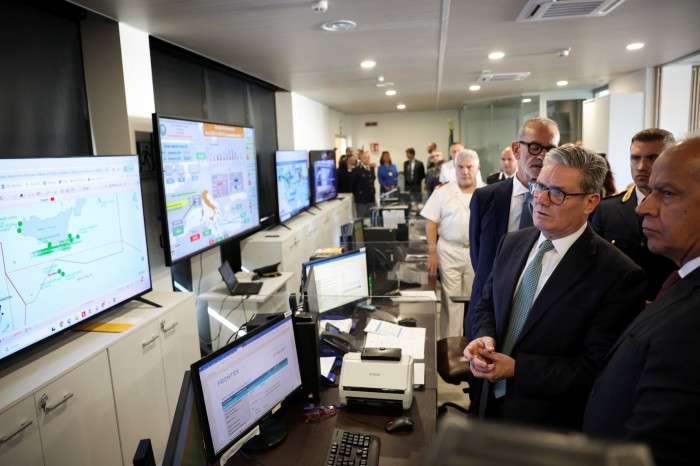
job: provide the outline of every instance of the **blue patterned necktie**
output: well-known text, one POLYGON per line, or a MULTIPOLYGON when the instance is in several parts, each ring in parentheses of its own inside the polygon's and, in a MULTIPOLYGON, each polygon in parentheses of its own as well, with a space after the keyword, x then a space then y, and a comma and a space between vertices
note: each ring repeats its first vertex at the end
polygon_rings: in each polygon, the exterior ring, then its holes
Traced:
POLYGON ((523 194, 523 203, 522 203, 520 220, 518 229, 521 229, 533 226, 532 213, 532 203, 533 197, 531 193, 527 192, 523 194))
MULTIPOLYGON (((508 355, 512 352, 515 343, 525 323, 533 303, 542 269, 542 262, 544 254, 553 249, 553 243, 549 240, 545 240, 539 247, 534 257, 525 270, 521 281, 514 295, 509 324, 505 337, 501 353, 508 355)), ((494 393, 497 399, 504 396, 506 391, 506 379, 495 382, 494 387, 494 393)))

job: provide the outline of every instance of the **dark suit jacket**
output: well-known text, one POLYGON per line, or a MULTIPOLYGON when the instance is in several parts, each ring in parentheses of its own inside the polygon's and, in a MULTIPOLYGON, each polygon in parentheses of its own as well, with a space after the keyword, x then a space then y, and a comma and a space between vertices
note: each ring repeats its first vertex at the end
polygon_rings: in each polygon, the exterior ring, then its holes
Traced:
POLYGON ((627 201, 623 201, 625 193, 620 194, 604 199, 599 205, 591 218, 591 225, 597 233, 617 247, 643 269, 647 276, 647 283, 646 300, 653 301, 664 281, 676 267, 674 263, 663 256, 654 254, 648 250, 646 237, 642 234, 641 223, 641 217, 636 214, 637 198, 635 189, 627 201))
POLYGON ((470 204, 470 213, 469 234, 471 263, 475 273, 469 305, 465 318, 465 334, 471 341, 471 317, 473 309, 481 298, 483 288, 490 274, 498 245, 502 237, 507 233, 513 184, 515 177, 504 182, 476 189, 473 194, 470 204))
POLYGON ((367 171, 361 164, 352 170, 351 175, 351 182, 353 190, 355 202, 359 204, 362 203, 375 203, 375 177, 374 169, 371 168, 367 171))
POLYGON ((506 179, 505 174, 503 171, 499 171, 491 174, 487 176, 486 182, 488 185, 493 184, 500 181, 505 181, 506 179))
POLYGON ((409 165, 410 161, 404 161, 404 173, 405 185, 408 189, 410 186, 414 190, 420 190, 423 179, 425 179, 425 169, 423 163, 417 159, 415 159, 415 164, 412 178, 409 178, 409 165))
MULTIPOLYGON (((644 303, 645 276, 642 270, 628 258, 587 227, 563 257, 535 300, 511 355, 516 360, 515 377, 507 380, 503 419, 515 422, 539 424, 551 428, 580 429, 587 397, 600 363, 624 329, 641 310, 644 303)), ((483 298, 474 308, 473 329, 475 337, 490 336, 495 338, 497 351, 501 351, 509 321, 514 292, 530 251, 540 234, 535 227, 508 233, 499 246, 492 274, 485 287, 483 298)), ((491 385, 479 383, 477 390, 491 385)))
POLYGON ((696 269, 643 311, 625 331, 607 356, 591 392, 586 409, 583 429, 588 435, 646 442, 650 446, 657 465, 698 465, 698 443, 700 435, 700 352, 697 348, 700 331, 700 269, 696 269))

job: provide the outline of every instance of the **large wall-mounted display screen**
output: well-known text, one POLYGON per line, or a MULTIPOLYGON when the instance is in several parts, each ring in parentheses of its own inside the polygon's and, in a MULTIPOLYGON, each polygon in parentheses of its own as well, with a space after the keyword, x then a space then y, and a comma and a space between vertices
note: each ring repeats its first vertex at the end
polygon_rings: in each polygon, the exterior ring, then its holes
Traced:
POLYGON ((128 300, 152 290, 145 229, 138 155, 123 156, 0 159, 0 296, 0 359, 5 358, 108 310, 128 300))
POLYGON ((296 151, 276 151, 276 173, 277 183, 278 213, 279 221, 283 222, 287 220, 310 207, 310 193, 307 155, 306 151, 296 151))
POLYGON ((309 161, 313 191, 313 201, 315 205, 327 200, 337 197, 336 176, 336 171, 335 150, 325 150, 321 151, 315 150, 309 151, 309 161))
POLYGON ((170 265, 259 228, 257 160, 253 128, 154 115, 154 131, 157 136, 158 155, 157 159, 160 166, 159 184, 161 195, 161 216, 166 265, 170 265))

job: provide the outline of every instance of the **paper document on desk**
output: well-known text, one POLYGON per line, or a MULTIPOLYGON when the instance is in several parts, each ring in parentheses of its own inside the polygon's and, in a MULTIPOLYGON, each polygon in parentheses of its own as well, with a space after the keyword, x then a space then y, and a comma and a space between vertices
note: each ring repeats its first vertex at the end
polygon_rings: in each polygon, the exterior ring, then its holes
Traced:
POLYGON ((379 324, 375 323, 376 319, 372 319, 365 329, 366 333, 365 344, 365 348, 401 348, 403 354, 411 355, 415 359, 424 359, 424 350, 426 334, 426 329, 417 327, 403 327, 393 324, 387 322, 379 321, 379 324), (398 333, 393 327, 398 327, 398 333))
POLYGON ((328 377, 334 367, 336 360, 336 356, 331 356, 329 357, 320 357, 320 364, 321 376, 328 377))
POLYGON ((435 292, 431 290, 400 290, 400 296, 391 298, 393 302, 437 302, 438 300, 437 296, 435 292))

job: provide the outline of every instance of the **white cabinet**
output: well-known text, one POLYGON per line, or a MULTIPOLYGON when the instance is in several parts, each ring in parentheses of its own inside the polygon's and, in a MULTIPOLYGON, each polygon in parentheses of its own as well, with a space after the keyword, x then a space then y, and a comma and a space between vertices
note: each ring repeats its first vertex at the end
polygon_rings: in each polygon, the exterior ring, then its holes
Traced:
POLYGON ((45 466, 84 465, 118 466, 122 464, 119 436, 107 354, 103 351, 33 394, 36 406, 45 466))
POLYGON ((156 460, 161 462, 183 374, 193 362, 200 358, 193 295, 189 293, 172 293, 152 292, 147 298, 164 306, 160 309, 133 301, 103 318, 112 323, 131 323, 132 327, 123 333, 75 332, 66 342, 58 343, 25 363, 18 363, 0 378, 0 465, 55 465, 88 466, 131 465, 140 438, 152 438, 156 460))
POLYGON ((38 423, 34 406, 34 396, 29 396, 24 399, 0 415, 0 464, 4 465, 19 464, 26 466, 39 466, 44 464, 38 423))

